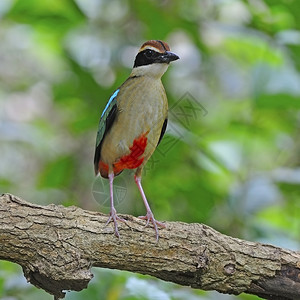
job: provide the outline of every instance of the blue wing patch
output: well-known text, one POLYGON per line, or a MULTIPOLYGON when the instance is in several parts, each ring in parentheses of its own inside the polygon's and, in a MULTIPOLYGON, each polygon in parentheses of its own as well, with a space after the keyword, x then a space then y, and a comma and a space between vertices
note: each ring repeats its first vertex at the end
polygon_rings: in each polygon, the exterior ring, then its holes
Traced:
POLYGON ((119 90, 118 88, 110 98, 103 111, 101 115, 101 119, 105 113, 110 105, 114 99, 118 95, 119 91, 119 90))

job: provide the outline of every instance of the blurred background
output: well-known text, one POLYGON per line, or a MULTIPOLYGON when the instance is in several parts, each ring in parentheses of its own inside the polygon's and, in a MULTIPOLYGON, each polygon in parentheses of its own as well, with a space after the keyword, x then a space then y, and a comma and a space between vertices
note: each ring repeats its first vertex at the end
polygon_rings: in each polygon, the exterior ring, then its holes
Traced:
MULTIPOLYGON (((138 49, 143 42, 150 39, 163 39, 181 59, 173 63, 163 78, 170 105, 170 120, 166 136, 147 166, 144 175, 144 188, 156 218, 162 220, 204 223, 228 235, 253 241, 263 242, 295 250, 300 249, 300 48, 300 6, 296 0, 188 0, 140 1, 122 0, 26 0, 0 0, 0 193, 9 192, 35 203, 44 205, 52 203, 79 206, 85 209, 108 212, 105 189, 106 181, 94 180, 93 159, 96 134, 101 113, 111 94, 128 76, 138 49)), ((259 299, 245 294, 238 297, 194 290, 140 275, 127 272, 93 268, 95 276, 86 291, 67 293, 66 299, 214 299, 259 299)), ((0 298, 5 300, 24 299, 54 299, 46 293, 26 283, 20 267, 12 263, 0 261, 0 298)), ((131 172, 125 172, 115 181, 119 192, 117 211, 138 216, 146 213, 131 172)))

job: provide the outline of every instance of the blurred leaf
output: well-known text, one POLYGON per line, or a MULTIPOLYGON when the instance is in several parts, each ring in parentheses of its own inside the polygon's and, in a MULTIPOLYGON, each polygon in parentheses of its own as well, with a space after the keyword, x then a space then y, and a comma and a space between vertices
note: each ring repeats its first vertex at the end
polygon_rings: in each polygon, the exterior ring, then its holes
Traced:
POLYGON ((66 188, 69 184, 74 176, 75 170, 75 163, 72 157, 68 156, 58 157, 57 159, 46 164, 40 176, 38 184, 39 188, 50 188, 48 187, 66 188))
POLYGON ((71 0, 56 1, 54 2, 50 0, 41 1, 33 0, 27 0, 26 2, 22 1, 15 1, 15 3, 7 15, 9 18, 14 19, 20 22, 24 22, 41 24, 48 25, 48 29, 52 28, 52 31, 57 30, 61 30, 64 25, 70 26, 74 26, 74 22, 83 21, 83 14, 78 8, 75 1, 71 0))
POLYGON ((274 109, 278 110, 293 109, 299 109, 300 107, 300 96, 298 97, 293 96, 289 94, 274 94, 272 95, 268 94, 264 94, 255 99, 255 104, 256 104, 258 108, 265 109, 274 109))
MULTIPOLYGON (((232 58, 233 56, 235 60, 237 60, 240 65, 253 65, 262 61, 265 63, 276 66, 282 64, 283 60, 282 53, 271 45, 265 40, 257 36, 248 34, 250 35, 242 36, 242 35, 230 37, 225 40, 225 49, 232 58)), ((219 49, 223 51, 224 49, 219 49)))

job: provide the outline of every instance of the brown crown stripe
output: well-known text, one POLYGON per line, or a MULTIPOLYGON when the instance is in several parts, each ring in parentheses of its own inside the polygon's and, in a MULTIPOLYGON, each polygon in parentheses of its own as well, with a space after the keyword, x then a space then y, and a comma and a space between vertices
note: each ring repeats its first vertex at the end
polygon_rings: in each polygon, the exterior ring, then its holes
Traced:
POLYGON ((139 51, 140 52, 148 48, 152 48, 157 51, 161 53, 164 53, 166 51, 170 51, 170 49, 167 43, 164 42, 159 40, 150 40, 146 42, 145 42, 141 47, 139 51))

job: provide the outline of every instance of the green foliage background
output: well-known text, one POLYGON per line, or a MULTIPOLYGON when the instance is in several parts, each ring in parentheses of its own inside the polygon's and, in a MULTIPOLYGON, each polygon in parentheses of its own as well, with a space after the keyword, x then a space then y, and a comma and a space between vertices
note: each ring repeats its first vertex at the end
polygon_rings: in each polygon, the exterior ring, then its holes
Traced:
MULTIPOLYGON (((300 119, 300 6, 296 0, 203 0, 175 1, 65 0, 0 0, 0 193, 9 192, 40 204, 56 203, 66 205, 78 205, 86 209, 108 211, 101 201, 94 198, 92 191, 96 189, 92 163, 97 128, 100 115, 110 95, 128 77, 137 49, 147 39, 161 39, 167 41, 171 49, 182 58, 173 64, 163 78, 170 104, 170 122, 167 134, 144 173, 144 187, 157 219, 190 222, 203 222, 226 234, 254 241, 260 241, 296 250, 300 248, 300 144, 299 139, 300 119), (195 105, 201 105, 202 110, 190 111, 187 124, 174 108, 185 98, 193 99, 195 105)), ((79 293, 67 292, 67 299, 236 299, 232 296, 198 291, 127 272, 94 269, 95 276, 88 289, 79 293)), ((26 283, 18 266, 2 261, 0 265, 0 299, 52 299, 52 297, 26 283)), ((120 175, 127 190, 126 199, 116 208, 119 212, 137 215, 144 214, 144 208, 130 173, 120 175)), ((241 294, 240 299, 258 298, 241 294)))

